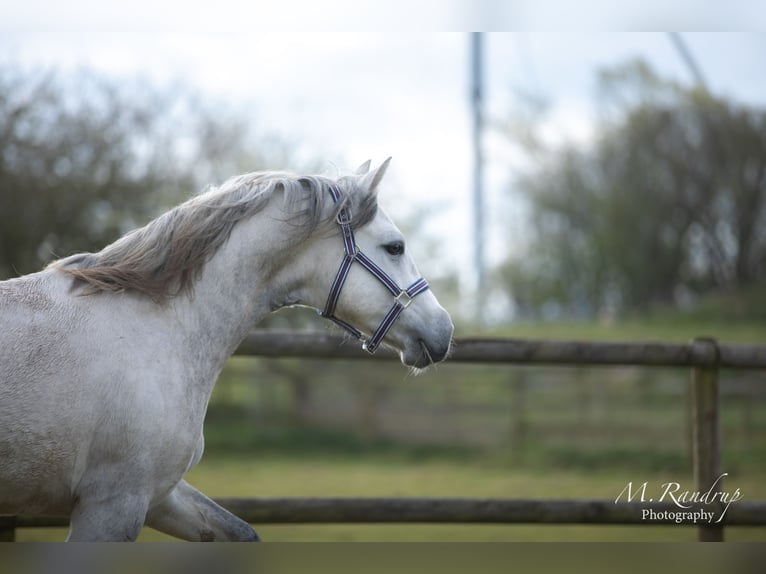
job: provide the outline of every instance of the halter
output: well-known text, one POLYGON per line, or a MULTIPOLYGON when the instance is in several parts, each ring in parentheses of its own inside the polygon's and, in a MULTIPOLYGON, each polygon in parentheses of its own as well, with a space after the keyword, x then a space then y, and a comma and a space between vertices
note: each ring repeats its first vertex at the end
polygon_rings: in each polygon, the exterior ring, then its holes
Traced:
MULTIPOLYGON (((342 327, 356 338, 363 341, 363 348, 370 353, 374 353, 399 316, 411 303, 414 297, 428 290, 429 286, 424 278, 420 278, 404 290, 395 281, 359 249, 355 242, 353 230, 351 224, 352 219, 351 214, 347 208, 343 206, 336 217, 336 222, 340 226, 342 238, 344 245, 344 256, 331 287, 325 307, 319 314, 342 327), (343 287, 353 262, 357 262, 379 280, 394 297, 394 303, 372 336, 365 340, 364 334, 348 323, 334 316, 335 310, 343 287)), ((337 204, 342 194, 335 185, 330 184, 329 189, 333 202, 337 204)))

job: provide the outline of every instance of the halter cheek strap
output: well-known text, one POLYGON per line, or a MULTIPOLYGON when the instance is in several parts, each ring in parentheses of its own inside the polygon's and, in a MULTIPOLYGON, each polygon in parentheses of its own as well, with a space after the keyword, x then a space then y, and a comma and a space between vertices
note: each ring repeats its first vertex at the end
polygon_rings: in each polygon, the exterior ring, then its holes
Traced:
MULTIPOLYGON (((355 242, 353 230, 351 224, 351 214, 345 206, 339 212, 336 218, 336 223, 340 226, 344 249, 344 256, 332 285, 324 308, 319 314, 341 326, 356 338, 363 341, 363 348, 371 354, 375 352, 390 329, 401 314, 411 303, 414 297, 428 290, 429 286, 425 279, 421 278, 405 289, 400 288, 398 284, 373 261, 358 248, 355 242), (394 298, 394 303, 371 337, 366 339, 361 331, 348 323, 338 318, 334 314, 345 281, 354 262, 358 263, 368 271, 385 286, 394 298)), ((331 184, 329 189, 333 202, 337 204, 341 197, 341 193, 335 185, 331 184)))

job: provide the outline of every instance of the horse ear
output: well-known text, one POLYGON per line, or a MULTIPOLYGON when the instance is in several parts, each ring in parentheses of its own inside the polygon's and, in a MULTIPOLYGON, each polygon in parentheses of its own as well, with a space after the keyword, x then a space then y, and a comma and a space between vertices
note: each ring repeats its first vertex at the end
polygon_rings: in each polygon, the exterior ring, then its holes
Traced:
POLYGON ((367 160, 367 161, 360 165, 357 169, 355 173, 357 175, 361 176, 367 174, 369 171, 371 163, 371 160, 367 160))
POLYGON ((377 169, 368 172, 363 178, 361 182, 361 187, 365 189, 369 193, 375 193, 377 188, 387 169, 391 159, 389 156, 377 169))

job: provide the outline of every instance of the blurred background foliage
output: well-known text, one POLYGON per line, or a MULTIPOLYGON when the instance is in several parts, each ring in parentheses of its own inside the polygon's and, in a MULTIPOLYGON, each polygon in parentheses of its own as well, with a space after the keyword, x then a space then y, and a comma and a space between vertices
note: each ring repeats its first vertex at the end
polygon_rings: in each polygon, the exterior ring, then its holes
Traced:
MULTIPOLYGON (((516 321, 618 318, 660 310, 693 312, 716 300, 739 316, 766 317, 766 303, 761 296, 766 271, 766 113, 708 93, 704 88, 684 85, 658 76, 646 62, 637 61, 599 72, 599 107, 603 114, 592 145, 546 145, 541 134, 546 106, 537 99, 524 113, 514 109, 500 128, 530 158, 526 172, 510 174, 509 197, 525 206, 529 224, 522 249, 515 249, 492 273, 493 289, 511 300, 516 321)), ((96 250, 190 195, 233 174, 267 168, 316 169, 321 163, 295 166, 288 142, 260 134, 251 114, 206 98, 186 85, 160 89, 144 81, 116 82, 86 71, 70 74, 0 68, 0 278, 36 271, 49 260, 82 250, 96 250)), ((399 223, 428 253, 437 251, 438 238, 421 233, 429 211, 421 209, 399 223)), ((441 278, 440 295, 456 310, 461 296, 456 269, 441 278)), ((471 317, 460 317, 469 328, 471 317)))
MULTIPOLYGON (((213 496, 336 494, 385 495, 530 496, 610 498, 630 480, 690 479, 688 372, 682 370, 533 368, 445 365, 415 379, 397 364, 233 358, 223 373, 213 395, 206 424, 207 454, 191 479, 213 496)), ((733 342, 766 343, 766 212, 766 113, 657 76, 646 63, 632 62, 600 73, 602 117, 593 146, 547 147, 539 133, 544 104, 522 114, 513 109, 502 129, 533 159, 527 172, 515 175, 508 194, 525 203, 531 224, 525 249, 507 257, 492 273, 492 289, 511 299, 517 320, 489 328, 455 312, 460 337, 472 332, 557 338, 686 340, 705 333, 733 342)), ((258 133, 258 126, 234 108, 204 98, 183 84, 163 91, 141 81, 119 84, 85 71, 72 76, 0 68, 0 278, 36 271, 49 260, 83 250, 96 250, 186 197, 233 174, 260 169, 312 170, 320 165, 294 165, 289 143, 258 133)), ((766 461, 766 395, 760 373, 723 373, 724 467, 748 499, 766 497, 761 479, 766 461)), ((541 539, 540 530, 498 527, 469 535, 465 529, 418 531, 423 539, 541 539)), ((291 310, 271 316, 262 328, 325 329, 312 311, 291 310)), ((326 530, 328 539, 389 539, 392 531, 347 527, 326 530)), ((461 296, 456 269, 433 287, 448 308, 457 309, 461 296)), ((422 211, 400 223, 412 242, 432 246, 439 239, 422 235, 422 211)), ((614 529, 570 530, 569 539, 612 538, 614 529)), ((273 529, 271 539, 294 539, 308 535, 298 527, 273 529)), ((744 538, 762 535, 750 529, 744 538)))
POLYGON ((161 90, 145 81, 117 82, 85 70, 69 75, 47 71, 27 71, 8 67, 0 68, 0 277, 7 278, 36 271, 47 261, 79 251, 100 250, 103 246, 207 186, 236 174, 284 162, 283 148, 274 140, 256 146, 254 128, 235 108, 201 98, 197 92, 181 84, 161 90), (269 155, 261 154, 258 149, 269 149, 269 155))
POLYGON ((689 87, 658 77, 645 62, 633 62, 600 74, 600 106, 604 115, 593 146, 584 149, 570 145, 548 150, 535 135, 535 125, 519 130, 536 155, 535 168, 519 178, 516 189, 528 203, 533 225, 525 253, 507 261, 498 271, 499 278, 511 293, 519 316, 533 318, 557 315, 591 318, 603 315, 642 313, 658 308, 692 308, 706 295, 746 292, 754 296, 753 287, 762 286, 766 277, 766 111, 742 106, 711 94, 699 87, 689 87))

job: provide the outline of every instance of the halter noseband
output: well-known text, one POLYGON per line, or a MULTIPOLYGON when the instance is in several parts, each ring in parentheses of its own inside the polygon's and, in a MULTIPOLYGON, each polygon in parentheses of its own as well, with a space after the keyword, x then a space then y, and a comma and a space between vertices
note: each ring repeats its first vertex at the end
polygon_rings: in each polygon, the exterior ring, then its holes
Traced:
MULTIPOLYGON (((397 283, 356 246, 351 221, 351 214, 347 208, 343 207, 338 213, 335 220, 341 229, 341 233, 344 246, 344 256, 331 287, 325 307, 319 314, 341 326, 356 338, 363 341, 363 348, 370 353, 374 353, 399 316, 410 304, 416 296, 428 290, 429 286, 424 278, 420 278, 411 285, 405 289, 400 288, 397 283), (383 319, 373 335, 365 340, 363 333, 348 323, 334 316, 335 310, 343 287, 353 262, 358 262, 387 288, 394 297, 394 304, 383 319)), ((331 183, 329 189, 333 202, 337 204, 341 196, 339 189, 331 183)))

